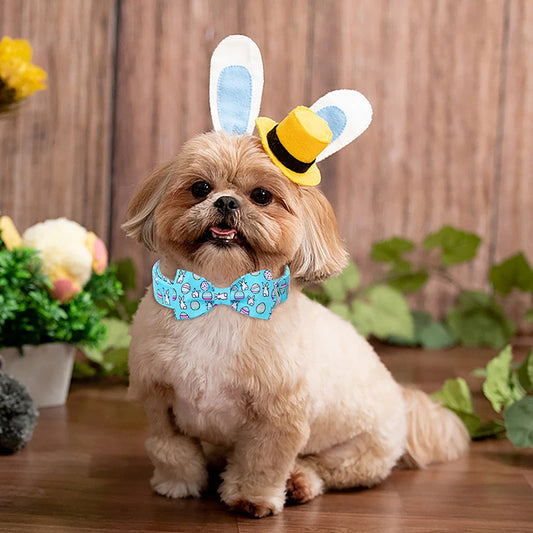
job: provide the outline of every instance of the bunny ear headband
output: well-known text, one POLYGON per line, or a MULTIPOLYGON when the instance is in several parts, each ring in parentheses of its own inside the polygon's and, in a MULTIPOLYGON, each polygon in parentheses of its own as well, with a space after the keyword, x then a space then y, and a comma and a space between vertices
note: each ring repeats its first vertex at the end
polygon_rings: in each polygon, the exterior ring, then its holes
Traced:
POLYGON ((265 150, 276 166, 291 180, 299 185, 316 186, 322 178, 316 163, 328 157, 351 142, 366 130, 372 119, 372 108, 367 99, 360 93, 354 90, 338 90, 330 92, 318 99, 310 108, 299 106, 292 110, 279 124, 267 117, 258 117, 263 87, 263 66, 260 52, 257 46, 250 38, 240 35, 231 35, 221 41, 213 53, 211 60, 210 85, 210 107, 214 129, 240 135, 253 133, 255 123, 265 150))

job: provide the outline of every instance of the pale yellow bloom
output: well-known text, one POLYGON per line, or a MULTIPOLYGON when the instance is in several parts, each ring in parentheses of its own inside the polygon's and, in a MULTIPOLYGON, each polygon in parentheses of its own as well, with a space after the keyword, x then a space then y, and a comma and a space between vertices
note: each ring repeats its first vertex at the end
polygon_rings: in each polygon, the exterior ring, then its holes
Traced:
POLYGON ((21 39, 12 39, 8 37, 4 37, 0 42, 0 104, 8 104, 16 102, 29 96, 33 93, 46 88, 44 81, 47 76, 45 71, 31 63, 32 49, 28 41, 21 39))
POLYGON ((15 226, 11 218, 7 216, 2 216, 0 219, 0 237, 3 241, 7 249, 11 251, 16 248, 20 247, 23 243, 22 239, 15 226))

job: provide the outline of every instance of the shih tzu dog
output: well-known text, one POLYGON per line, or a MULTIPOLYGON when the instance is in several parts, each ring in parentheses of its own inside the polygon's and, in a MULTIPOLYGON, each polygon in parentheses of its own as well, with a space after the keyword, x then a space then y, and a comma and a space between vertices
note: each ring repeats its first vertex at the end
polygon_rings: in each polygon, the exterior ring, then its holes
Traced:
POLYGON ((231 36, 221 43, 213 55, 211 73, 211 108, 216 131, 197 136, 185 144, 178 156, 154 171, 132 199, 124 228, 127 234, 161 256, 153 271, 153 281, 133 321, 130 354, 130 392, 144 405, 151 428, 146 448, 154 467, 151 485, 158 494, 176 498, 199 496, 208 483, 208 467, 213 461, 222 466, 220 497, 231 508, 259 518, 280 512, 286 500, 303 504, 330 489, 373 486, 386 478, 399 460, 413 467, 455 459, 468 448, 469 435, 456 415, 438 405, 422 392, 397 385, 368 342, 348 323, 300 292, 304 283, 321 281, 340 272, 347 260, 330 204, 314 185, 321 179, 316 163, 352 140, 371 122, 368 102, 356 91, 333 91, 308 108, 298 107, 278 124, 268 119, 256 119, 260 138, 251 136, 263 82, 256 46, 244 36, 231 36), (242 79, 253 82, 240 97, 231 92, 242 79))

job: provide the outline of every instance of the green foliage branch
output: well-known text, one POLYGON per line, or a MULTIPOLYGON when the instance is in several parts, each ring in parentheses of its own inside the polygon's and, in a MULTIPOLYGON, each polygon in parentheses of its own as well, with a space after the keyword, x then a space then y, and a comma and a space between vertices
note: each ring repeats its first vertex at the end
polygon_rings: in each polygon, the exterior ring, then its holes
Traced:
POLYGON ((442 389, 431 395, 440 403, 453 411, 461 418, 474 440, 492 437, 508 437, 517 448, 526 447, 533 447, 533 350, 514 368, 512 363, 513 357, 511 347, 507 346, 482 369, 476 373, 485 377, 483 385, 483 392, 498 417, 482 423, 479 415, 475 412, 469 387, 463 378, 459 378, 447 380, 442 389))
MULTIPOLYGON (((375 337, 394 344, 420 346, 430 349, 445 348, 458 343, 467 346, 486 346, 500 349, 515 335, 516 324, 505 312, 502 303, 515 290, 533 294, 533 272, 524 254, 520 252, 491 267, 489 273, 490 291, 471 290, 462 286, 453 274, 453 267, 474 260, 482 239, 477 235, 447 225, 429 235, 418 245, 404 237, 395 237, 374 243, 371 253, 371 259, 386 266, 383 275, 366 286, 362 286, 357 266, 352 262, 340 276, 325 282, 319 287, 306 291, 310 297, 327 306, 339 315, 353 323, 362 335, 375 337), (427 312, 409 310, 405 295, 421 290, 431 278, 439 279, 453 286, 457 294, 456 302, 447 312, 444 320, 436 320, 427 312)), ((524 311, 524 321, 533 321, 533 308, 524 311)))

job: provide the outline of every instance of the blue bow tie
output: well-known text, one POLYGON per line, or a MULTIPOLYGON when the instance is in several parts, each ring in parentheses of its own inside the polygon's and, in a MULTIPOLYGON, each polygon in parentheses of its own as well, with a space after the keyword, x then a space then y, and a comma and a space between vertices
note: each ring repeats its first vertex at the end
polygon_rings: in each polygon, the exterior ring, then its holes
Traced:
POLYGON ((285 301, 288 295, 290 274, 289 267, 285 266, 284 275, 274 281, 270 269, 249 273, 240 278, 226 288, 218 288, 204 278, 188 271, 178 270, 173 281, 163 275, 160 270, 160 260, 154 264, 152 272, 154 297, 159 304, 173 309, 178 320, 191 319, 203 315, 218 305, 226 305, 247 316, 263 319, 269 319, 274 308, 285 301))

